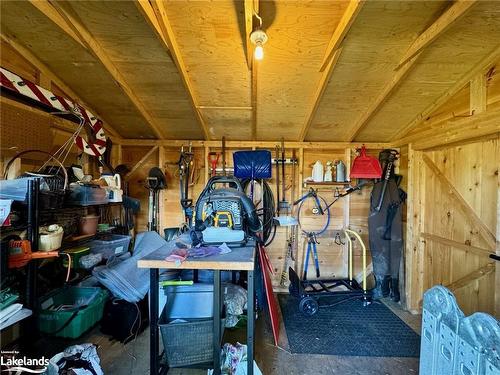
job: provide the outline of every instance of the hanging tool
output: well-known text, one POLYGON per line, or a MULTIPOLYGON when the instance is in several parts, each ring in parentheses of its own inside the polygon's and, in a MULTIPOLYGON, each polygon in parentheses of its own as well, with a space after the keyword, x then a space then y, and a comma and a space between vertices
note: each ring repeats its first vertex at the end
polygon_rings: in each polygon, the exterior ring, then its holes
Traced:
POLYGON ((149 192, 148 221, 148 231, 154 231, 159 232, 159 198, 160 190, 166 188, 166 179, 164 174, 162 170, 158 167, 154 167, 150 169, 148 175, 147 180, 149 192))
POLYGON ((319 262, 316 244, 320 244, 317 240, 316 233, 310 231, 307 235, 307 249, 305 259, 303 275, 303 280, 307 280, 307 273, 309 261, 309 257, 312 255, 314 261, 316 273, 316 277, 319 278, 320 276, 320 271, 319 262))
POLYGON ((279 145, 276 145, 276 159, 275 163, 276 167, 276 192, 277 196, 276 213, 277 216, 280 216, 280 178, 279 159, 280 149, 279 145))
POLYGON ((380 196, 379 201, 376 207, 375 206, 375 211, 379 212, 381 210, 388 183, 393 173, 394 166, 394 162, 396 161, 399 154, 396 150, 387 150, 387 162, 385 166, 384 176, 384 180, 380 196))
POLYGON ((226 176, 226 144, 225 137, 222 137, 222 162, 223 176, 226 176))
POLYGON ((216 174, 217 165, 219 160, 220 154, 216 152, 209 152, 208 155, 208 160, 211 166, 211 177, 214 177, 216 174))
POLYGON ((189 198, 189 187, 190 169, 193 159, 192 146, 190 142, 187 152, 182 145, 181 149, 180 158, 178 164, 179 168, 180 190, 180 202, 183 209, 185 218, 185 222, 189 228, 191 227, 193 214, 193 200, 189 198))
POLYGON ((363 145, 360 151, 360 155, 355 158, 353 162, 350 174, 350 178, 358 178, 367 179, 380 178, 382 175, 382 169, 378 160, 374 157, 367 155, 365 146, 363 145))
MULTIPOLYGON (((289 213, 290 207, 289 203, 286 199, 286 189, 285 166, 285 155, 284 138, 282 138, 281 143, 281 179, 282 199, 280 202, 278 196, 278 202, 280 210, 281 211, 286 213, 287 214, 289 213)), ((292 163, 293 165, 293 160, 292 163)), ((279 212, 278 215, 279 217, 279 212)))

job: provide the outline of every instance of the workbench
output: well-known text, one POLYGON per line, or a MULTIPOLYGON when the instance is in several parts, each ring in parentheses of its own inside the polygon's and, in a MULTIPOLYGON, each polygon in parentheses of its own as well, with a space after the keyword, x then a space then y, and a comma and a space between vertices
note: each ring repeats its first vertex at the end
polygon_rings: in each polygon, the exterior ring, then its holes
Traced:
POLYGON ((233 248, 230 253, 202 258, 187 259, 178 265, 165 259, 170 253, 161 248, 138 261, 138 268, 150 268, 150 374, 168 373, 168 365, 162 368, 160 366, 158 315, 159 293, 159 269, 176 269, 209 270, 214 271, 214 301, 213 306, 214 310, 213 349, 213 361, 214 375, 219 375, 221 366, 220 362, 221 342, 221 314, 223 298, 221 298, 221 271, 247 271, 248 276, 247 283, 247 312, 248 316, 247 323, 247 360, 248 366, 247 371, 248 375, 253 375, 254 349, 255 309, 255 288, 254 277, 256 257, 256 246, 254 241, 249 241, 246 246, 233 248))

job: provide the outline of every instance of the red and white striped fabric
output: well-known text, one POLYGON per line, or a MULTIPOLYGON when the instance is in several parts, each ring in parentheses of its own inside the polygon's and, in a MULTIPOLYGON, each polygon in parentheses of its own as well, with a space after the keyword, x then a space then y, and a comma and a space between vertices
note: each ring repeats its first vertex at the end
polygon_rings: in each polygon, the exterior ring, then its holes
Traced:
POLYGON ((81 136, 75 137, 75 144, 84 152, 93 156, 102 156, 106 150, 106 137, 104 133, 102 121, 94 116, 94 115, 78 104, 55 94, 50 91, 43 88, 30 81, 26 80, 0 66, 0 79, 1 77, 0 87, 14 92, 34 100, 44 105, 59 111, 73 111, 78 113, 85 121, 85 125, 89 125, 95 138, 93 142, 89 142, 81 136))

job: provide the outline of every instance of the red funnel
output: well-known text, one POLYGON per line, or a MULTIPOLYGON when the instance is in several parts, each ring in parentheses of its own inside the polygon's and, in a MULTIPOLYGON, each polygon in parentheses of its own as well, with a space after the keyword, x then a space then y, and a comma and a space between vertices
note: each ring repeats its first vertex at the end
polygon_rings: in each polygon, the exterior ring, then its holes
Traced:
POLYGON ((360 153, 361 154, 354 159, 350 174, 350 178, 361 178, 368 179, 381 178, 382 174, 382 169, 378 160, 374 157, 366 155, 366 149, 363 144, 360 153))

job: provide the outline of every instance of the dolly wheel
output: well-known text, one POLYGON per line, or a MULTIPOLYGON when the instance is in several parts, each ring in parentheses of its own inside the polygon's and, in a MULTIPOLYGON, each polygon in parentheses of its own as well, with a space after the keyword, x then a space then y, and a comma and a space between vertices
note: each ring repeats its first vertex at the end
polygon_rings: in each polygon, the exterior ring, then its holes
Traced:
POLYGON ((299 305, 299 309, 303 314, 307 316, 311 316, 315 314, 318 311, 319 307, 318 302, 313 298, 308 296, 301 299, 299 305))

